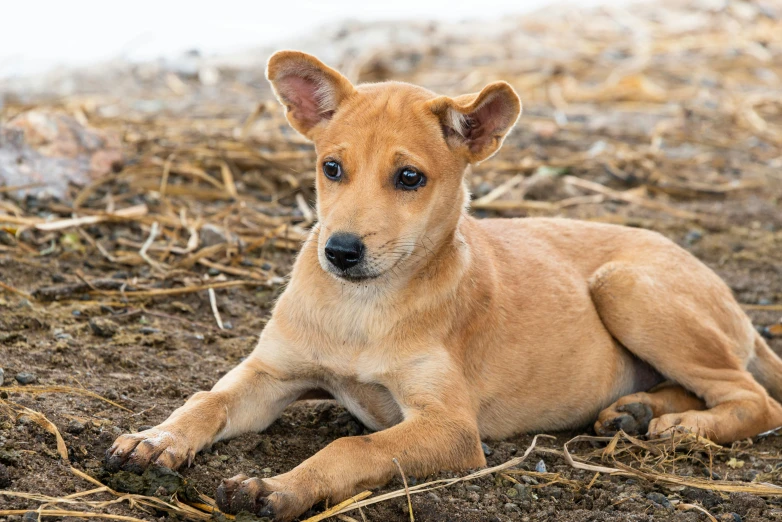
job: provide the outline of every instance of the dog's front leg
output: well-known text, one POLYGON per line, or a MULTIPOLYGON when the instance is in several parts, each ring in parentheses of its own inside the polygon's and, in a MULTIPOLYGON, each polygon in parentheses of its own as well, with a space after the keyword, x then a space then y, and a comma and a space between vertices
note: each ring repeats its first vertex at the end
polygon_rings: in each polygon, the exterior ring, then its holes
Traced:
POLYGON ((249 478, 242 475, 223 481, 217 493, 218 506, 225 512, 234 513, 248 511, 264 516, 274 516, 276 520, 289 520, 301 514, 317 502, 324 499, 338 502, 364 489, 382 486, 400 472, 394 458, 407 475, 423 476, 442 470, 459 470, 485 466, 476 419, 459 379, 453 379, 447 386, 437 390, 437 386, 424 378, 414 385, 428 389, 424 393, 405 396, 402 408, 405 415, 404 421, 388 429, 365 436, 349 437, 338 439, 291 471, 268 479, 249 478))
POLYGON ((294 378, 274 364, 274 357, 266 358, 266 354, 279 354, 283 345, 280 341, 275 341, 271 331, 264 331, 259 344, 251 355, 217 382, 210 392, 197 392, 182 406, 176 410, 160 425, 138 433, 121 435, 106 453, 106 467, 110 470, 124 469, 141 473, 150 463, 176 469, 186 461, 190 463, 197 452, 217 441, 244 433, 263 430, 277 418, 283 409, 307 389, 308 383, 294 378))

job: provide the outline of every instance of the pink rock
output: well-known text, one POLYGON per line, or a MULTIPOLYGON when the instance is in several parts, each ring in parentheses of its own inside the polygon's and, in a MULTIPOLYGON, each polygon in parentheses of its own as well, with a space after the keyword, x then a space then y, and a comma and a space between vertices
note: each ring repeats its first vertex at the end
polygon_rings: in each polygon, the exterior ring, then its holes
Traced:
POLYGON ((17 197, 33 194, 39 196, 51 196, 64 200, 68 198, 68 184, 83 186, 117 169, 123 162, 120 138, 115 134, 83 125, 65 113, 40 110, 32 110, 23 113, 0 126, 0 185, 11 186, 37 184, 42 186, 17 191, 17 197))

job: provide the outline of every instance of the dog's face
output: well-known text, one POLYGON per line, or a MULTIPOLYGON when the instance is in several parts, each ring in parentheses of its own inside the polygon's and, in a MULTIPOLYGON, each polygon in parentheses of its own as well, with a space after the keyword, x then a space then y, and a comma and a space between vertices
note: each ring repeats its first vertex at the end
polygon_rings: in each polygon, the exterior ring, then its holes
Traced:
POLYGON ((354 86, 340 74, 307 54, 283 50, 270 58, 267 74, 292 126, 314 142, 318 156, 316 180, 318 199, 318 258, 324 270, 345 281, 367 283, 385 276, 401 276, 411 273, 437 251, 454 232, 460 215, 465 209, 467 195, 463 181, 466 166, 484 159, 495 153, 520 114, 520 102, 511 87, 503 82, 492 83, 477 94, 448 98, 409 84, 392 82, 354 86))

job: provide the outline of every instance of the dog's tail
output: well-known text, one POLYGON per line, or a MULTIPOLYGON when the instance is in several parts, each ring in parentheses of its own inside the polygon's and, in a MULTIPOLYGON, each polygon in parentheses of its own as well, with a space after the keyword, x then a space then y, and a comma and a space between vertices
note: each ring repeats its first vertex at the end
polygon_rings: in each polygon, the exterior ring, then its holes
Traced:
POLYGON ((757 333, 755 341, 755 355, 749 364, 748 369, 757 380, 761 384, 766 388, 771 396, 778 401, 782 403, 782 360, 768 345, 761 335, 757 333))

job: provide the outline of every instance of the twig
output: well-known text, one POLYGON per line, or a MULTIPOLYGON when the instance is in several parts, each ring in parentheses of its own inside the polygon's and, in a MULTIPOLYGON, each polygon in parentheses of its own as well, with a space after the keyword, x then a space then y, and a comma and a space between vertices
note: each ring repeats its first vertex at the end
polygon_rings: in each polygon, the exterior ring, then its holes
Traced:
MULTIPOLYGON (((54 231, 78 226, 91 225, 110 220, 132 220, 147 215, 148 211, 147 205, 142 204, 118 210, 113 213, 104 213, 97 215, 92 215, 75 218, 64 219, 51 222, 38 222, 34 223, 35 228, 42 231, 54 231)), ((0 216, 0 221, 4 218, 0 216)))
POLYGON ((15 294, 32 301, 36 300, 28 293, 11 286, 1 281, 0 282, 0 289, 7 291, 7 292, 15 294))
POLYGON ((372 495, 372 491, 365 491, 346 500, 319 514, 302 521, 305 522, 318 522, 330 517, 340 514, 351 509, 361 501, 372 495))
POLYGON ((400 463, 396 457, 392 459, 399 471, 402 478, 407 499, 410 521, 411 522, 415 522, 410 493, 406 477, 400 463))
POLYGON ((122 292, 120 291, 106 291, 102 290, 90 292, 91 294, 104 295, 121 295, 128 298, 141 298, 165 296, 178 295, 198 292, 210 288, 218 289, 242 286, 263 286, 267 284, 260 281, 253 281, 242 280, 238 281, 229 281, 198 286, 177 288, 151 290, 131 291, 122 292))
POLYGON ((164 272, 162 265, 148 256, 147 252, 156 239, 159 229, 159 225, 156 220, 151 226, 150 233, 147 239, 144 243, 139 251, 140 257, 151 266, 159 271, 164 272))
POLYGON ((216 297, 214 289, 210 287, 208 290, 209 299, 212 311, 217 324, 220 330, 224 330, 223 324, 217 305, 216 301, 216 297))

